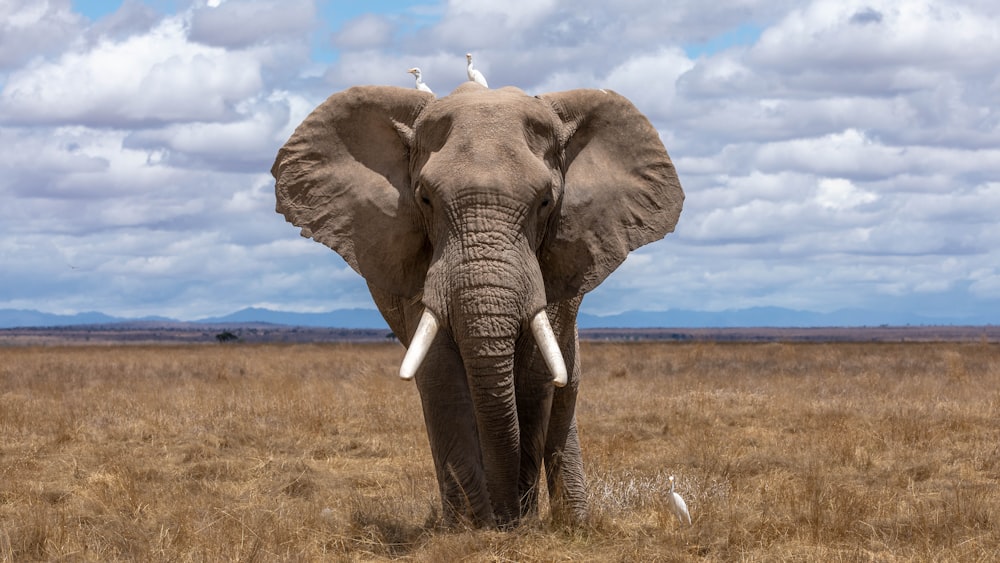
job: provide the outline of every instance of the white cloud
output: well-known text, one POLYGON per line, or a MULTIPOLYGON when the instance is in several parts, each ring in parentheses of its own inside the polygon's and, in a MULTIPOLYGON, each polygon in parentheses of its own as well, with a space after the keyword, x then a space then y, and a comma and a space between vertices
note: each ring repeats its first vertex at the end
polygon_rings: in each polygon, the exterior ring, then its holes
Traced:
POLYGON ((354 49, 372 48, 386 43, 391 37, 393 26, 387 19, 381 16, 372 14, 365 14, 350 22, 334 35, 334 43, 343 48, 354 49))
POLYGON ((767 80, 743 61, 742 52, 727 51, 698 60, 696 65, 689 65, 684 74, 680 76, 678 86, 684 95, 720 99, 739 97, 755 98, 769 95, 767 80))
POLYGON ((1000 171, 1000 149, 984 150, 964 150, 957 148, 914 146, 889 146, 870 139, 864 132, 851 129, 846 131, 817 137, 764 144, 757 149, 754 163, 763 170, 793 170, 837 177, 876 179, 889 177, 905 173, 931 174, 941 171, 957 174, 979 171, 992 173, 1000 171))
POLYGON ((652 117, 672 115, 677 111, 675 106, 676 92, 675 85, 679 77, 693 67, 694 63, 678 48, 666 48, 653 53, 643 54, 628 60, 611 71, 603 82, 608 87, 630 98, 632 102, 652 117))
MULTIPOLYGON (((125 139, 125 147, 146 150, 160 162, 182 168, 213 168, 237 171, 244 170, 249 172, 267 170, 277 151, 290 134, 288 127, 291 122, 291 105, 286 95, 274 94, 264 99, 249 100, 236 105, 234 111, 238 118, 227 122, 178 123, 156 129, 136 132, 125 139)), ((298 115, 299 121, 305 115, 298 115)))
POLYGON ((466 16, 484 15, 492 17, 500 17, 504 19, 503 23, 511 27, 529 27, 537 23, 545 16, 557 8, 558 4, 557 0, 511 0, 501 3, 494 2, 490 0, 449 0, 449 13, 458 18, 466 16))
POLYGON ((103 39, 122 40, 130 36, 148 33, 159 21, 160 17, 156 10, 138 0, 124 0, 118 10, 92 24, 86 31, 86 35, 90 43, 95 43, 103 39))
POLYGON ((819 0, 791 12, 779 23, 766 31, 752 50, 751 58, 770 67, 802 71, 810 68, 835 66, 851 72, 915 65, 925 68, 964 69, 981 69, 991 60, 996 61, 1000 54, 1000 29, 995 18, 960 2, 943 3, 930 0, 819 0))
POLYGON ((876 201, 878 196, 860 189, 848 180, 840 178, 825 178, 819 181, 817 192, 817 200, 820 206, 836 211, 850 210, 864 204, 876 201))
POLYGON ((503 45, 505 36, 534 28, 549 14, 557 8, 557 2, 553 0, 509 0, 505 2, 495 2, 488 0, 450 0, 443 21, 435 27, 435 36, 449 44, 462 44, 467 45, 466 49, 472 50, 503 45))
POLYGON ((48 55, 58 52, 79 37, 84 19, 71 11, 71 2, 67 0, 53 0, 42 2, 34 0, 5 0, 0 5, 0 72, 48 55))
POLYGON ((317 17, 314 0, 242 0, 231 2, 209 2, 205 8, 196 9, 191 13, 190 36, 192 40, 208 45, 232 48, 241 48, 260 43, 271 42, 278 38, 302 36, 307 34, 316 27, 317 17))
POLYGON ((66 52, 55 62, 36 62, 11 74, 0 94, 0 117, 9 122, 26 123, 77 123, 100 126, 121 126, 151 122, 217 120, 229 118, 234 104, 255 94, 262 86, 261 65, 248 53, 198 45, 188 42, 182 18, 174 17, 165 20, 148 34, 129 37, 122 41, 102 40, 88 52, 66 52))
POLYGON ((973 273, 970 287, 970 291, 976 296, 990 299, 1000 299, 1000 270, 994 269, 980 269, 973 273))

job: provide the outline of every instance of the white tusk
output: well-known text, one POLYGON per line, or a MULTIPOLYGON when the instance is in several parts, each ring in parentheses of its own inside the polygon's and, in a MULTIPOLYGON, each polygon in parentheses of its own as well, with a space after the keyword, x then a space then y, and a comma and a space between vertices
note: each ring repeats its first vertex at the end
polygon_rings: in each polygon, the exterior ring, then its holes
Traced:
POLYGON ((533 335, 547 365, 553 376, 553 384, 558 387, 564 387, 568 380, 566 366, 557 341, 544 310, 542 310, 532 319, 530 324, 533 335))
POLYGON ((408 348, 401 365, 399 374, 401 379, 408 380, 413 379, 425 357, 438 330, 438 322, 432 313, 425 309, 420 319, 414 335, 408 348))

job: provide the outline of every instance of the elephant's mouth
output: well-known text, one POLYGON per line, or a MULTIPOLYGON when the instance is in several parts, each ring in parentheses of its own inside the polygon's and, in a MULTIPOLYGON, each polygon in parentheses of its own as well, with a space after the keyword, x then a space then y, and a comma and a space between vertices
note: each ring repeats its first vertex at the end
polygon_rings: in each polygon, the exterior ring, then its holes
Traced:
MULTIPOLYGON (((568 378, 566 366, 556 338, 544 308, 532 318, 530 324, 531 331, 547 366, 553 375, 553 384, 558 387, 562 387, 566 385, 568 378)), ((420 319, 413 338, 401 364, 399 375, 403 380, 412 380, 427 354, 439 328, 439 322, 429 310, 425 309, 420 319)))

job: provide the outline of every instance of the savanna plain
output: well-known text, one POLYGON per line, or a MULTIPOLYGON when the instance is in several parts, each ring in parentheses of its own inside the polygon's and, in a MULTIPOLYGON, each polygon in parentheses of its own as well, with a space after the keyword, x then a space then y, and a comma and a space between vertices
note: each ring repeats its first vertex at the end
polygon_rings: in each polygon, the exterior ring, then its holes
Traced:
POLYGON ((539 516, 508 532, 441 528, 437 488, 415 385, 395 376, 404 350, 397 344, 295 344, 16 346, 0 348, 0 561, 350 561, 354 560, 477 561, 1000 561, 1000 344, 984 341, 937 343, 582 343, 583 379, 577 413, 591 504, 589 521, 573 527, 550 520, 544 502, 539 516), (667 507, 669 474, 690 508, 693 525, 680 524, 667 507))

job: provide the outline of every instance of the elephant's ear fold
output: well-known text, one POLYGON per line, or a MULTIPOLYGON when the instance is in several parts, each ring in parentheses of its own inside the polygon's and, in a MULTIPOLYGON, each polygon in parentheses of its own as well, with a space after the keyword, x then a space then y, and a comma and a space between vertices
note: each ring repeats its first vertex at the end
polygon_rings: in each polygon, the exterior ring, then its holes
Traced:
POLYGON ((371 284, 396 295, 413 296, 420 290, 429 259, 428 245, 410 188, 409 155, 414 123, 421 110, 433 99, 433 95, 404 88, 369 86, 352 88, 331 96, 308 116, 279 151, 271 171, 276 180, 276 211, 301 229, 302 236, 312 238, 336 251, 371 284))
POLYGON ((574 90, 538 96, 550 104, 563 123, 563 167, 565 186, 558 214, 550 224, 540 257, 540 262, 546 285, 547 298, 551 303, 591 291, 622 263, 629 252, 641 246, 660 239, 673 230, 679 217, 684 197, 675 169, 654 127, 627 99, 616 93, 604 90, 574 90))

